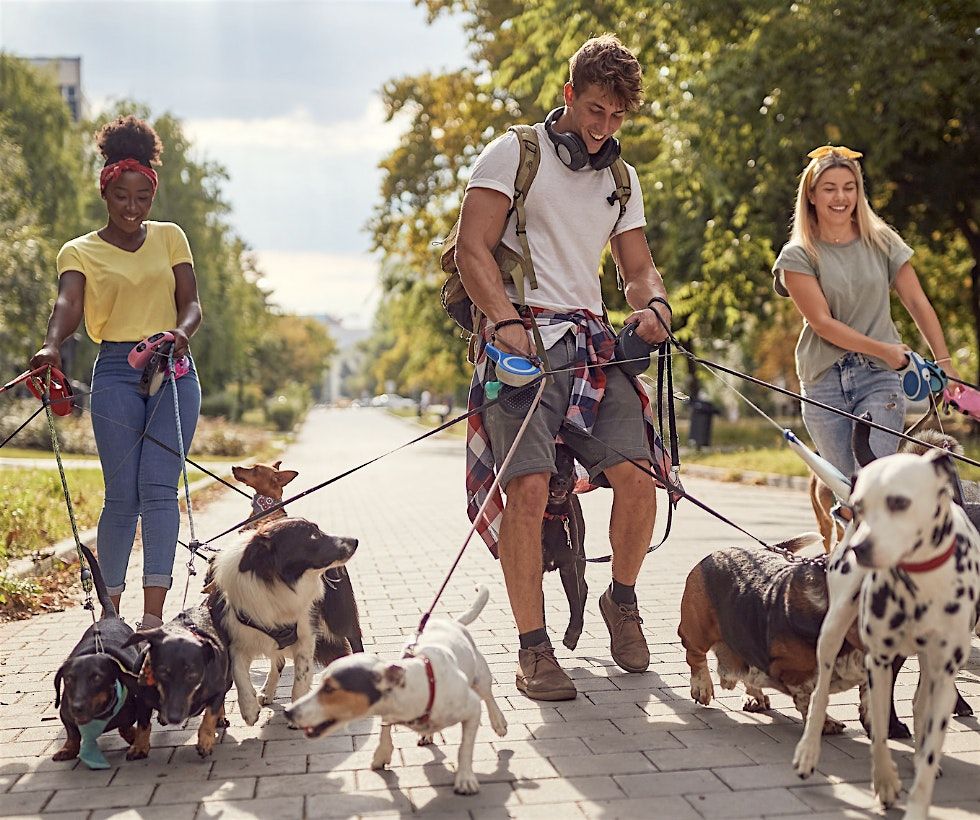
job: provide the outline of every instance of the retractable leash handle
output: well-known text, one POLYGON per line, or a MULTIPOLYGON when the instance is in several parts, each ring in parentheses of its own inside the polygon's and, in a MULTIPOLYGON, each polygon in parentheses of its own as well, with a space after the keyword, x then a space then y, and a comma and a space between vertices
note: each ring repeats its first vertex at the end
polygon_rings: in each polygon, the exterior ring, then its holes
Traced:
POLYGON ((851 486, 847 478, 831 463, 811 450, 799 440, 791 430, 783 429, 783 436, 789 445, 813 471, 817 476, 827 484, 841 502, 846 502, 850 496, 851 486))
POLYGON ((46 395, 52 412, 60 416, 67 416, 71 414, 74 402, 72 387, 66 376, 58 368, 50 367, 50 380, 48 385, 44 384, 47 377, 42 378, 41 374, 49 370, 49 366, 45 366, 29 373, 27 377, 27 385, 34 396, 44 402, 46 395))
POLYGON ((913 351, 908 351, 907 356, 908 361, 903 369, 899 370, 903 391, 908 399, 912 401, 921 401, 927 398, 931 394, 937 395, 941 394, 948 384, 948 378, 945 373, 935 362, 925 359, 913 351))
POLYGON ((620 333, 616 336, 614 357, 623 372, 631 376, 639 376, 649 368, 652 354, 659 345, 649 343, 637 333, 638 322, 633 322, 624 326, 620 333))

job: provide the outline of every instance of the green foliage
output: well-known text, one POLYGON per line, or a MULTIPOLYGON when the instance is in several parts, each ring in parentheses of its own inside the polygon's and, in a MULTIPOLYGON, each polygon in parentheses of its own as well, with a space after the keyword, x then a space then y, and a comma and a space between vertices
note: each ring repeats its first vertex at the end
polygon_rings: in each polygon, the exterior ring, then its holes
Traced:
MULTIPOLYGON (((189 237, 205 322, 191 343, 207 406, 216 405, 232 418, 261 403, 261 397, 247 396, 247 386, 258 383, 267 397, 294 378, 310 390, 318 387, 334 345, 324 329, 313 322, 275 312, 258 282, 261 275, 250 249, 228 224, 229 207, 221 188, 228 174, 217 162, 196 160, 179 120, 169 113, 154 117, 148 107, 132 101, 120 101, 93 122, 73 124, 54 81, 16 58, 0 53, 0 274, 5 288, 0 304, 0 370, 5 380, 21 371, 43 337, 57 287, 56 251, 66 240, 105 224, 105 209, 96 185, 99 162, 91 136, 105 121, 130 112, 150 121, 164 142, 159 188, 150 218, 178 223, 189 237)), ((77 349, 72 375, 86 379, 98 350, 84 339, 77 349)))
MULTIPOLYGON (((640 4, 627 0, 539 0, 416 0, 433 18, 445 12, 465 15, 473 67, 444 75, 401 78, 383 88, 389 114, 408 114, 410 123, 400 144, 382 164, 385 175, 372 229, 376 246, 392 260, 385 283, 389 297, 378 317, 374 346, 386 376, 409 388, 408 351, 433 345, 428 336, 458 348, 439 312, 419 312, 421 288, 439 281, 437 252, 429 246, 454 222, 467 173, 480 149, 513 122, 537 120, 559 100, 569 57, 587 37, 610 30, 637 54, 645 70, 647 104, 629 119, 621 135, 626 159, 636 166, 645 196, 648 241, 670 292, 679 336, 696 348, 709 339, 741 339, 750 360, 759 352, 751 346, 777 318, 780 302, 771 289, 770 268, 777 250, 787 239, 796 183, 811 148, 829 142, 862 150, 873 204, 917 250, 915 262, 941 316, 952 347, 974 357, 980 325, 980 224, 975 193, 980 183, 977 143, 978 72, 975 4, 935 0, 802 0, 793 4, 767 0, 722 4, 709 0, 640 4)), ((604 262, 603 293, 611 309, 623 307, 608 259, 604 262)), ((459 387, 466 380, 464 367, 454 376, 459 387)))

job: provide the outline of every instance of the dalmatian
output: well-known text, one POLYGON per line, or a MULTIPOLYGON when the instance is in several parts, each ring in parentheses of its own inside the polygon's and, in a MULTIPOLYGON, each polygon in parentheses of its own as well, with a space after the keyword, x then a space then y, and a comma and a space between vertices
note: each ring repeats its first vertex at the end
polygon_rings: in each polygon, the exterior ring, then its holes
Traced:
POLYGON ((906 808, 906 820, 927 817, 949 719, 957 698, 954 677, 969 656, 971 639, 980 615, 980 536, 960 505, 955 503, 956 474, 951 460, 945 452, 932 451, 926 455, 898 454, 867 463, 857 476, 849 502, 854 516, 828 563, 828 583, 831 605, 817 641, 818 679, 812 698, 805 729, 794 756, 794 766, 802 778, 811 775, 819 757, 820 733, 827 704, 831 665, 856 612, 860 637, 865 646, 869 688, 873 786, 880 803, 887 808, 897 800, 902 785, 887 745, 889 705, 896 659, 916 653, 919 658, 920 678, 913 704, 915 743, 915 777, 906 808))

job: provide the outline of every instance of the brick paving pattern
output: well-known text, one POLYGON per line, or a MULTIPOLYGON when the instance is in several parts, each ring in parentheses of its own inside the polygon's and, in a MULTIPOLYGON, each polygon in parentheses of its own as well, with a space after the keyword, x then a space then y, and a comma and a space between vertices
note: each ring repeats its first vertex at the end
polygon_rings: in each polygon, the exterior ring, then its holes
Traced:
MULTIPOLYGON (((63 818, 181 818, 406 816, 596 818, 879 817, 870 788, 868 743, 857 721, 856 692, 833 696, 829 714, 847 722, 846 734, 824 740, 819 770, 806 782, 796 778, 789 763, 802 727, 789 698, 775 693, 768 715, 741 712, 742 691, 726 692, 708 708, 690 700, 688 669, 676 633, 681 591, 689 568, 714 548, 752 542, 683 501, 668 544, 649 557, 637 588, 652 655, 650 670, 641 676, 624 673, 612 664, 597 601, 608 580, 608 565, 590 565, 586 630, 573 654, 558 645, 568 612, 556 572, 546 578, 547 613, 560 658, 581 691, 575 702, 544 704, 527 700, 514 689, 516 638, 499 569, 478 539, 472 542, 438 609, 441 614, 457 614, 469 606, 477 583, 489 585, 492 599, 470 630, 496 676, 496 696, 509 722, 508 736, 499 739, 484 721, 475 744, 475 770, 483 787, 479 795, 459 798, 451 790, 460 729, 449 729, 430 747, 417 748, 415 733, 397 728, 391 770, 373 773, 368 766, 377 737, 377 721, 360 721, 337 735, 310 741, 287 727, 281 712, 292 682, 288 664, 273 709, 265 708, 256 727, 246 727, 237 712, 233 691, 229 699, 230 725, 212 757, 201 761, 194 750, 198 717, 184 727, 154 727, 149 760, 128 763, 118 734, 100 739, 113 768, 100 772, 49 760, 63 742, 63 730, 53 706, 53 673, 91 618, 81 608, 0 626, 0 815, 63 818)), ((290 513, 315 519, 325 531, 359 537, 360 549, 350 564, 368 650, 395 658, 426 608, 469 527, 464 513, 462 439, 441 437, 400 452, 291 506, 290 513)), ((301 475, 288 489, 297 492, 413 437, 419 428, 375 409, 315 410, 283 461, 301 475)), ((815 528, 806 495, 798 491, 691 480, 686 488, 763 539, 775 541, 815 528)), ((932 817, 980 817, 980 734, 977 719, 952 719, 932 817)), ((248 503, 230 490, 194 516, 199 537, 207 538, 248 515, 248 503)), ((589 555, 605 554, 610 492, 597 491, 584 497, 589 555)), ((980 651, 975 640, 970 664, 957 681, 964 696, 980 713, 980 651)), ((916 677, 911 660, 895 688, 899 715, 909 721, 916 677)), ((139 560, 133 566, 122 612, 131 622, 138 618, 139 560)), ((167 616, 180 610, 186 574, 181 554, 167 616)), ((906 787, 911 783, 910 744, 892 743, 906 787)), ((188 605, 197 603, 201 575, 192 580, 188 605)), ((260 685, 266 670, 257 662, 252 677, 260 685)))

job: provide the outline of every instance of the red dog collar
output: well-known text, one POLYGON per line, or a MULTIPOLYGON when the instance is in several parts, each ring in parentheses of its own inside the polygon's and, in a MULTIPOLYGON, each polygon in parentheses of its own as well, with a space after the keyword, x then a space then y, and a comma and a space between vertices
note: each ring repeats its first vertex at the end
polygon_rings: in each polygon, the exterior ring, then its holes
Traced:
POLYGON ((921 573, 930 571, 938 567, 947 561, 954 553, 957 542, 955 535, 951 544, 947 550, 935 557, 924 562, 912 563, 903 563, 899 564, 899 568, 907 572, 916 573, 921 573))
POLYGON ((435 680, 434 671, 430 660, 426 655, 417 656, 410 650, 406 650, 403 656, 405 658, 420 658, 423 662, 427 676, 429 693, 425 711, 421 716, 406 723, 405 725, 415 728, 420 731, 424 730, 430 719, 435 697, 435 680))

